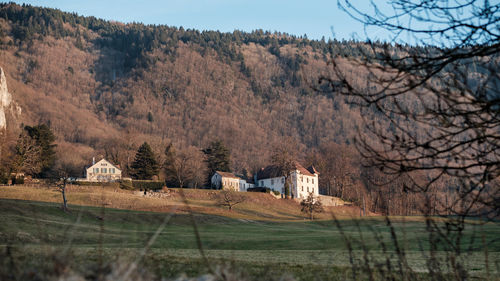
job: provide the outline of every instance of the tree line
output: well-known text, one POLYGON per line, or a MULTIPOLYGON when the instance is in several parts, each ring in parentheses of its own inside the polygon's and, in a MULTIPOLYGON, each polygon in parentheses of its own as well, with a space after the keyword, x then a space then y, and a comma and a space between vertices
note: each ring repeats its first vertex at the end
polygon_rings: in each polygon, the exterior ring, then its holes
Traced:
MULTIPOLYGON (((143 180, 157 180, 161 177, 166 182, 167 186, 197 188, 209 185, 211 176, 217 171, 230 171, 230 152, 221 140, 216 140, 209 144, 206 148, 200 149, 192 146, 188 147, 176 147, 171 143, 166 146, 163 155, 155 153, 149 144, 145 142, 138 148, 133 161, 129 166, 122 167, 123 176, 129 176, 134 179, 143 180)), ((6 184, 11 176, 23 175, 35 178, 47 179, 60 177, 63 170, 66 177, 82 177, 89 163, 85 166, 71 160, 71 156, 66 151, 60 152, 56 151, 56 137, 48 125, 42 124, 31 126, 27 125, 23 127, 14 145, 2 144, 2 153, 0 159, 0 183, 6 184)), ((112 157, 107 160, 118 166, 121 166, 112 155, 107 155, 112 157)))

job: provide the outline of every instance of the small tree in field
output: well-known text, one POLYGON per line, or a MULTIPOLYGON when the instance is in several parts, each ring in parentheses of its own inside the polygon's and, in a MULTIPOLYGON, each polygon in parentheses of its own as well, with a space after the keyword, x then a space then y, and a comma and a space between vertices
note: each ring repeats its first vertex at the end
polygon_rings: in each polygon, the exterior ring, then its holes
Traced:
POLYGON ((308 197, 302 200, 300 204, 301 206, 301 211, 309 215, 310 219, 313 220, 314 216, 313 217, 314 212, 319 213, 323 211, 323 208, 321 203, 319 200, 315 200, 314 197, 313 192, 309 193, 308 197))
POLYGON ((65 155, 59 153, 59 154, 49 175, 49 184, 57 186, 62 195, 63 203, 62 207, 63 211, 68 212, 69 210, 68 206, 68 202, 66 194, 67 190, 67 185, 71 177, 75 177, 80 176, 81 169, 84 167, 84 163, 81 163, 77 157, 65 155))
POLYGON ((227 208, 231 211, 234 206, 243 202, 246 200, 246 197, 239 193, 235 191, 229 190, 222 190, 215 195, 216 204, 219 206, 229 207, 227 208))

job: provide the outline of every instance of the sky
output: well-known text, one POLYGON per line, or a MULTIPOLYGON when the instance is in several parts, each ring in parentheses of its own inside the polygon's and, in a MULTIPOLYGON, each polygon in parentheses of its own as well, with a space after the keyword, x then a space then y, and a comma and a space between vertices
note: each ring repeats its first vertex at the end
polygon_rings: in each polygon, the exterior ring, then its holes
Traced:
MULTIPOLYGON (((236 29, 249 32, 256 29, 260 29, 273 32, 278 31, 300 36, 306 34, 309 39, 334 38, 338 40, 345 39, 355 39, 362 40, 366 38, 363 25, 351 18, 337 7, 337 0, 213 0, 82 0, 36 0, 31 1, 14 1, 19 4, 24 3, 39 6, 56 8, 66 12, 75 12, 81 15, 90 16, 127 23, 132 22, 139 22, 147 24, 158 24, 202 30, 218 30, 224 32, 231 32, 236 29)), ((383 39, 384 34, 370 32, 370 39, 383 39)))

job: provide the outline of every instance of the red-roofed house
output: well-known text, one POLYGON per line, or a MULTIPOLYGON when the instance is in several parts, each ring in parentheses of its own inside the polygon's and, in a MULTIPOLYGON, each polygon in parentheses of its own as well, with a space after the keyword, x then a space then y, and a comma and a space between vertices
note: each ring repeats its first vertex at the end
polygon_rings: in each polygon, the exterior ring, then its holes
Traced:
MULTIPOLYGON (((307 169, 305 168, 297 162, 295 162, 295 169, 292 170, 289 178, 291 182, 291 197, 300 199, 305 198, 311 193, 315 196, 319 196, 318 183, 318 178, 319 174, 313 166, 311 166, 307 169)), ((256 174, 256 186, 261 187, 267 187, 284 195, 285 191, 284 185, 285 179, 283 176, 279 176, 279 170, 277 166, 271 165, 264 168, 256 174)))

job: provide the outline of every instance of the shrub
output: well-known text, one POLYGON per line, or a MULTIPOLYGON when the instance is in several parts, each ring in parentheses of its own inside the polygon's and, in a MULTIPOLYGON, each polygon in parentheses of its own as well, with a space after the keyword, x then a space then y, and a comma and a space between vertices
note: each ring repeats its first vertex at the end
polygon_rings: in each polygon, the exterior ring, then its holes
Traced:
POLYGON ((0 184, 6 184, 8 183, 8 179, 9 179, 7 175, 7 174, 0 172, 0 184))
POLYGON ((141 180, 132 180, 132 185, 133 189, 146 190, 158 190, 162 189, 165 184, 163 181, 142 180, 141 180))
POLYGON ((255 187, 253 188, 248 188, 247 191, 250 192, 260 192, 267 193, 271 192, 271 189, 267 187, 255 187))
POLYGON ((281 194, 279 191, 273 190, 275 191, 272 191, 273 194, 277 196, 281 194))
POLYGON ((13 185, 20 184, 24 184, 24 176, 21 176, 17 175, 19 176, 14 176, 11 178, 12 182, 13 185))
POLYGON ((70 184, 81 186, 104 186, 119 187, 120 185, 120 183, 116 182, 98 182, 80 181, 74 181, 70 184))
POLYGON ((130 190, 134 190, 134 186, 133 185, 132 180, 122 180, 120 183, 120 187, 121 189, 130 190))

